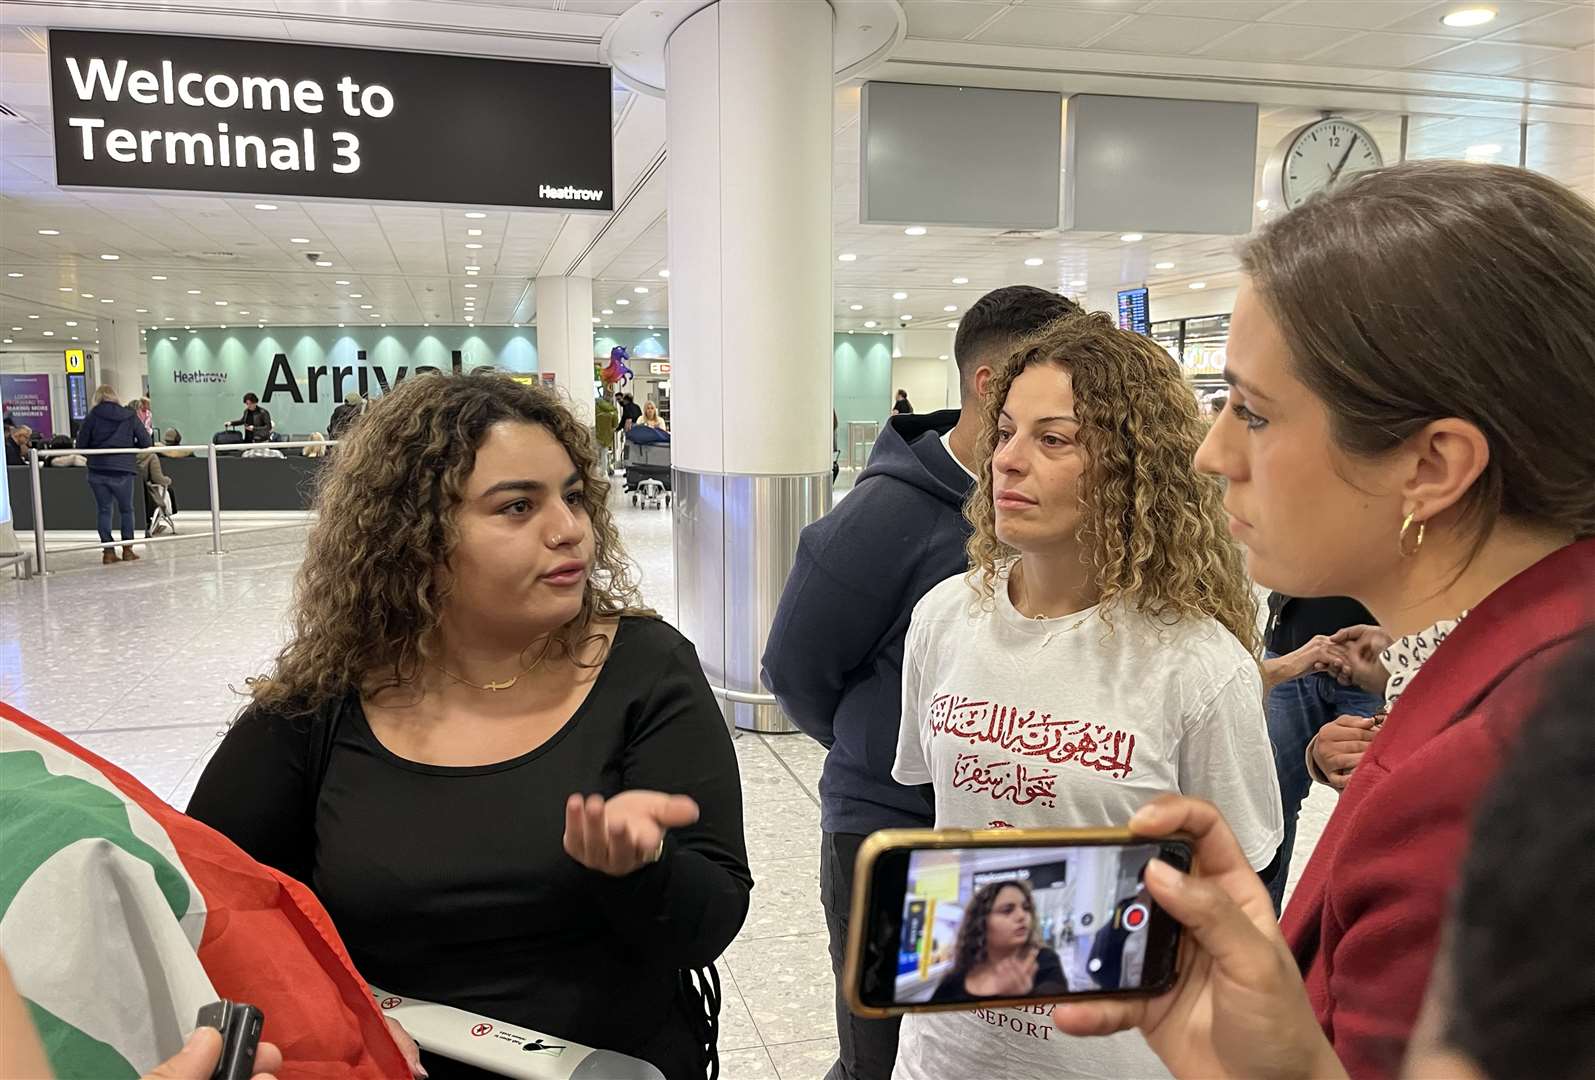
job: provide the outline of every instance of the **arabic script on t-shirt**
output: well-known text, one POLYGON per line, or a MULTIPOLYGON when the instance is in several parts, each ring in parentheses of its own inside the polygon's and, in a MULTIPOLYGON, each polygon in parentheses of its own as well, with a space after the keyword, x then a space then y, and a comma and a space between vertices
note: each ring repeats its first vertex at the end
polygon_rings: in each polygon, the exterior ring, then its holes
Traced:
POLYGON ((1087 721, 1056 718, 1050 713, 941 693, 930 702, 929 719, 933 733, 949 735, 977 747, 988 743, 1011 753, 1039 759, 1048 765, 984 758, 978 753, 960 753, 954 760, 953 786, 1023 806, 1037 801, 1050 808, 1056 805, 1059 770, 1046 766, 1072 764, 1123 780, 1132 774, 1135 735, 1087 721))

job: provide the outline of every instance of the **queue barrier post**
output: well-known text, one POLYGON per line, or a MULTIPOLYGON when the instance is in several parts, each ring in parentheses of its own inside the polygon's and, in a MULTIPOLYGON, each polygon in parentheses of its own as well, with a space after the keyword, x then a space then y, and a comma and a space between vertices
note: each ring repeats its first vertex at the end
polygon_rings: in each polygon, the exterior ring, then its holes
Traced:
POLYGON ((213 556, 219 556, 225 554, 221 541, 221 512, 219 496, 219 474, 216 445, 213 440, 209 444, 207 456, 207 466, 212 538, 212 547, 209 553, 213 556))
MULTIPOLYGON (((211 513, 212 555, 227 554, 220 544, 222 536, 300 527, 299 523, 227 530, 222 531, 216 444, 162 445, 159 449, 122 448, 42 450, 29 448, 30 484, 33 497, 32 524, 37 570, 40 575, 48 573, 45 534, 41 469, 47 459, 69 455, 88 457, 118 454, 159 453, 163 451, 184 451, 207 453, 207 472, 211 513)), ((281 450, 316 448, 324 453, 338 446, 340 440, 311 440, 261 444, 265 447, 281 450)), ((57 547, 57 552, 112 548, 123 545, 121 541, 57 547)), ((189 538, 172 535, 134 541, 141 546, 163 541, 177 541, 189 538)), ((236 449, 243 451, 252 447, 240 444, 236 449)))
POLYGON ((30 448, 30 478, 32 498, 33 532, 38 573, 45 576, 48 572, 43 524, 42 492, 40 451, 36 448, 30 448))

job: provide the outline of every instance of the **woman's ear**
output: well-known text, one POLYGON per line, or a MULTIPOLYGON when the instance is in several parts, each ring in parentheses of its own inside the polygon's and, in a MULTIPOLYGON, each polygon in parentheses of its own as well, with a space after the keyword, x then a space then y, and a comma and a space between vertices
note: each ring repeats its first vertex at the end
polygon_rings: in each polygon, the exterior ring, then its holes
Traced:
POLYGON ((1405 505, 1413 510, 1416 521, 1428 521, 1459 504, 1473 487, 1488 465, 1490 458, 1489 444, 1481 430, 1470 422, 1455 417, 1431 422, 1409 439, 1407 448, 1412 462, 1410 472, 1403 482, 1401 494, 1405 505))

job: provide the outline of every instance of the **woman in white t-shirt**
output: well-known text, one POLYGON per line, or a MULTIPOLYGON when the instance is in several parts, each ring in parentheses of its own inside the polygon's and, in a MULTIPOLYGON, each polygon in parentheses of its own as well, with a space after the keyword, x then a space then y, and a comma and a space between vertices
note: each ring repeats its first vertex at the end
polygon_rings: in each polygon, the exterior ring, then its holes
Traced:
MULTIPOLYGON (((978 480, 965 511, 974 528, 969 547, 972 569, 935 587, 915 608, 904 655, 903 713, 894 776, 901 784, 933 784, 937 827, 1075 827, 1120 825, 1157 793, 1176 792, 1208 798, 1225 812, 1255 869, 1269 865, 1282 838, 1281 804, 1262 704, 1255 601, 1238 549, 1225 537, 1219 485, 1191 465, 1206 428, 1176 364, 1153 340, 1115 328, 1105 315, 1068 316, 1029 341, 994 374, 986 398, 978 480)), ((1082 1041, 1059 1034, 1041 1007, 909 1015, 903 1024, 894 1080, 1117 1078, 1167 1075, 1136 1033, 1082 1041)), ((1113 912, 1089 910, 1099 900, 1078 897, 1071 939, 1059 949, 1068 987, 1093 988, 1104 969, 1092 946, 1113 925, 1113 912)))

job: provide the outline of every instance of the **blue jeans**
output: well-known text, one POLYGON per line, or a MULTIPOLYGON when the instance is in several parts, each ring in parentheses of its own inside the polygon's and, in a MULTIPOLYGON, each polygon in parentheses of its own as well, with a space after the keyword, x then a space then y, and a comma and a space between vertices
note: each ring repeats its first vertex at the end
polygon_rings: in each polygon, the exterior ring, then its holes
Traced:
MULTIPOLYGON (((1383 699, 1354 686, 1342 686, 1329 674, 1313 672, 1278 685, 1268 694, 1265 704, 1267 723, 1274 754, 1284 814, 1284 834, 1276 872, 1268 887, 1278 913, 1287 882, 1300 808, 1313 784, 1305 764, 1306 747, 1321 728, 1341 715, 1373 716, 1383 708, 1383 699)), ((1270 651, 1264 655, 1271 660, 1279 655, 1270 651)))
POLYGON ((135 535, 135 525, 132 501, 134 474, 93 471, 88 472, 88 481, 97 506, 97 525, 100 538, 103 544, 112 540, 112 513, 113 501, 119 512, 123 541, 132 541, 135 535))

